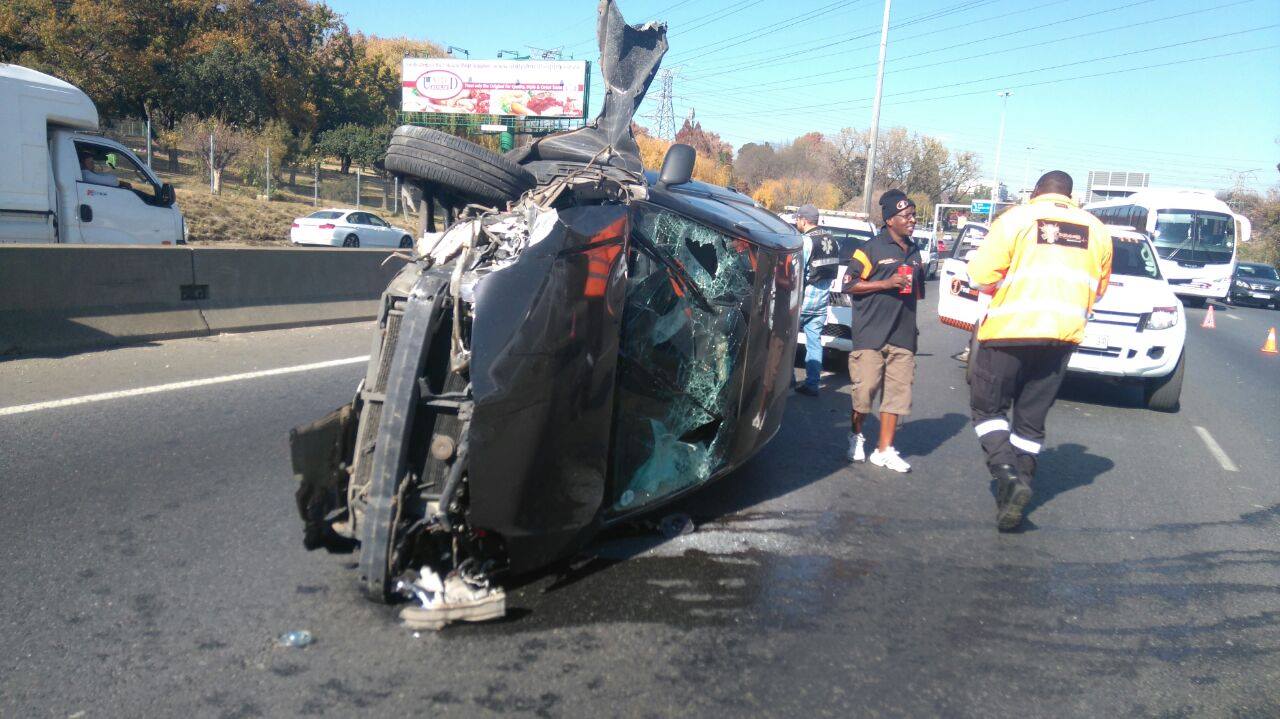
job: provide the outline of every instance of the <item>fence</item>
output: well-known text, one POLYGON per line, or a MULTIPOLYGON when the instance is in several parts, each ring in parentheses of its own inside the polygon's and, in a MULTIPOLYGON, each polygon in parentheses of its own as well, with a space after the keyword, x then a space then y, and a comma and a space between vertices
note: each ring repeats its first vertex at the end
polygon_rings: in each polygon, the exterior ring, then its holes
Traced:
MULTIPOLYGON (((372 169, 354 168, 343 174, 336 164, 302 165, 279 164, 276 174, 268 175, 269 157, 264 153, 255 153, 248 157, 240 156, 234 167, 222 171, 219 193, 253 197, 266 196, 272 199, 310 204, 316 206, 341 206, 394 213, 402 210, 395 181, 389 174, 372 169)), ((210 189, 211 180, 200 167, 192 151, 181 149, 171 156, 172 148, 162 147, 152 140, 152 168, 163 180, 188 190, 210 189)), ((146 163, 147 159, 146 121, 127 118, 103 121, 104 133, 128 147, 146 163)))

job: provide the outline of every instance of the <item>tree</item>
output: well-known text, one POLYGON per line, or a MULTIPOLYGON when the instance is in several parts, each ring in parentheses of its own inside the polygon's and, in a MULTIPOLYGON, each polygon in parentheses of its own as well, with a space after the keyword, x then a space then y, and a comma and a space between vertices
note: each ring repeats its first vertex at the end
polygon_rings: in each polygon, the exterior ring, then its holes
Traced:
POLYGON ((223 172, 253 148, 255 143, 252 137, 244 131, 214 118, 201 119, 193 115, 185 118, 178 124, 176 131, 183 147, 191 153, 203 173, 212 172, 212 194, 221 194, 223 172))
POLYGON ((692 114, 684 122, 681 128, 674 137, 674 142, 691 145, 699 155, 710 159, 721 165, 732 166, 733 158, 733 147, 722 140, 718 134, 703 129, 700 122, 694 121, 692 114))
POLYGON ((749 194, 765 180, 773 176, 773 167, 775 156, 774 148, 768 144, 749 143, 739 148, 733 167, 735 180, 739 189, 749 194))
POLYGON ((384 155, 386 148, 389 131, 384 128, 372 128, 351 123, 347 123, 336 128, 322 132, 319 136, 312 150, 313 154, 319 157, 328 157, 340 159, 342 173, 347 175, 353 162, 362 167, 369 167, 384 155))
POLYGON ((786 205, 800 205, 811 203, 820 208, 829 209, 839 207, 841 199, 840 191, 833 183, 810 177, 789 177, 778 179, 770 179, 763 182, 751 196, 774 212, 781 212, 786 205))

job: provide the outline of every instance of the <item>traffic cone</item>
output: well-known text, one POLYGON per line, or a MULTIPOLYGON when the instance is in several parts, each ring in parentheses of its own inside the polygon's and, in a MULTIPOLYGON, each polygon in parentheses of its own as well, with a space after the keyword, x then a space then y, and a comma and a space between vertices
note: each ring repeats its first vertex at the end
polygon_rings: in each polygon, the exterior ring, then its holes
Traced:
POLYGON ((1280 354, 1280 350, 1277 349, 1276 329, 1273 326, 1270 330, 1262 348, 1262 353, 1275 354, 1280 354))
POLYGON ((1214 310, 1214 306, 1210 304, 1201 326, 1203 328, 1216 328, 1214 310))

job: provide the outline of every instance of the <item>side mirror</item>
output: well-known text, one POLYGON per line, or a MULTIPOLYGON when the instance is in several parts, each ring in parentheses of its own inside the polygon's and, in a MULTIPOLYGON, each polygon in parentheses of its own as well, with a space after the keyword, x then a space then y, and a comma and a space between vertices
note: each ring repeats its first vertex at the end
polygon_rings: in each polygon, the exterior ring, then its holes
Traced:
POLYGON ((173 186, 168 183, 164 183, 160 189, 158 198, 161 205, 166 207, 170 207, 176 202, 176 194, 173 186))
POLYGON ((661 186, 684 184, 690 181, 696 160, 696 153, 691 146, 684 144, 673 144, 666 153, 660 173, 658 183, 661 186))

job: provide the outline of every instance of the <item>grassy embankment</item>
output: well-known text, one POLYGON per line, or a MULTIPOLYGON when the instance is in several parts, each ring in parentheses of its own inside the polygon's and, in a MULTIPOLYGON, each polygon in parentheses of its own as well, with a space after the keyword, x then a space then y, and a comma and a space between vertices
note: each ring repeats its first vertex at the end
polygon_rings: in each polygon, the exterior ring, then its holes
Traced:
MULTIPOLYGON (((293 219, 310 214, 318 208, 313 204, 311 178, 303 175, 298 178, 301 184, 273 190, 271 200, 258 199, 259 188, 237 184, 231 173, 224 173, 222 191, 218 196, 210 193, 207 180, 190 168, 182 167, 188 172, 170 173, 162 171, 162 163, 157 163, 157 172, 163 180, 175 186, 177 201, 187 224, 190 245, 246 246, 289 246, 289 230, 293 219)), ((319 207, 355 207, 353 197, 354 175, 343 176, 332 168, 323 168, 319 207), (334 187, 345 191, 346 198, 326 197, 334 187)), ((374 212, 393 224, 413 229, 417 226, 416 216, 393 215, 382 208, 383 188, 380 178, 366 175, 362 180, 360 208, 374 212)))

